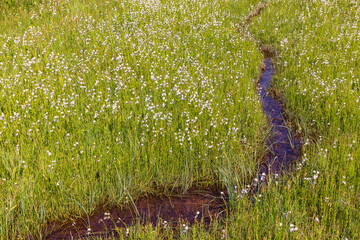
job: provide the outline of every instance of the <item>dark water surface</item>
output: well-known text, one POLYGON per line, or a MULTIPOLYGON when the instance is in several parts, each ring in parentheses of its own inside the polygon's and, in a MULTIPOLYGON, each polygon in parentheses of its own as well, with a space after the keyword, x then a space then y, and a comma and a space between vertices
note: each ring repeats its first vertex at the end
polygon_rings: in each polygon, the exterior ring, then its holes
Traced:
POLYGON ((275 97, 270 95, 268 91, 274 73, 274 69, 271 58, 265 58, 264 62, 265 64, 265 69, 260 79, 259 88, 259 93, 261 98, 263 111, 271 123, 272 128, 270 137, 268 140, 268 144, 270 151, 260 168, 259 174, 276 174, 281 175, 289 170, 292 165, 301 155, 301 150, 302 146, 300 137, 293 131, 291 131, 284 117, 283 105, 275 97))
MULTIPOLYGON (((137 222, 142 223, 147 223, 151 222, 154 226, 159 224, 163 227, 169 227, 172 221, 172 226, 177 225, 182 232, 187 227, 179 224, 179 219, 187 223, 188 226, 202 220, 206 224, 210 224, 212 220, 223 216, 226 211, 226 203, 228 200, 228 195, 226 189, 221 189, 215 186, 209 187, 202 186, 201 188, 194 187, 184 195, 167 197, 168 196, 146 196, 138 198, 133 204, 129 204, 122 207, 111 207, 104 205, 100 207, 90 215, 64 224, 58 223, 49 224, 45 230, 46 239, 71 239, 101 237, 116 236, 115 228, 125 228, 130 226, 137 222)), ((262 74, 259 85, 259 93, 261 98, 263 111, 267 116, 272 126, 271 135, 267 143, 270 150, 259 167, 258 180, 248 191, 254 194, 258 192, 262 184, 266 184, 268 176, 277 174, 281 175, 289 171, 290 167, 301 155, 301 142, 298 136, 288 128, 283 114, 283 106, 275 97, 271 96, 268 92, 274 69, 270 58, 265 58, 265 69, 262 74)))

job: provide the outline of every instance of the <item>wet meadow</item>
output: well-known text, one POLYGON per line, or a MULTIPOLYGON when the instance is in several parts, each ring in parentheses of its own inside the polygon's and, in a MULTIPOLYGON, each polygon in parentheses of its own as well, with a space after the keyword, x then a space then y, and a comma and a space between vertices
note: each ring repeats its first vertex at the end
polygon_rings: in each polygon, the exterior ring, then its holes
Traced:
MULTIPOLYGON (((46 239, 52 231, 61 229, 62 224, 81 219, 84 225, 90 225, 90 217, 98 207, 131 205, 140 197, 183 195, 195 188, 205 189, 216 186, 226 190, 226 216, 207 223, 200 220, 191 225, 185 221, 173 228, 166 220, 155 224, 138 224, 113 230, 113 239, 360 239, 359 187, 360 175, 360 70, 359 63, 360 33, 359 28, 360 4, 353 0, 296 0, 214 0, 175 0, 171 1, 155 0, 78 1, 60 0, 25 1, 0 0, 0 239, 46 239), (271 134, 271 122, 263 111, 257 84, 264 66, 264 55, 270 52, 274 68, 273 79, 268 93, 280 101, 289 132, 296 132, 302 143, 301 156, 288 172, 268 178, 267 184, 254 194, 248 190, 259 182, 257 170, 272 149, 266 144, 271 134)), ((112 236, 97 235, 90 238, 104 239, 112 236)))

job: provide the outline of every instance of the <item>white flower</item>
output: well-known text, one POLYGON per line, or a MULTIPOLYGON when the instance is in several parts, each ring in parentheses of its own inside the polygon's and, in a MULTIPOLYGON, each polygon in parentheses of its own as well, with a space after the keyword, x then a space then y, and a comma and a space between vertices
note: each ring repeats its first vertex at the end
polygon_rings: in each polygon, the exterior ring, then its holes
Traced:
POLYGON ((298 230, 297 226, 296 228, 295 225, 291 224, 290 224, 290 230, 289 228, 290 232, 293 232, 298 230))
POLYGON ((184 229, 183 229, 182 233, 186 233, 189 228, 186 224, 183 224, 184 229))

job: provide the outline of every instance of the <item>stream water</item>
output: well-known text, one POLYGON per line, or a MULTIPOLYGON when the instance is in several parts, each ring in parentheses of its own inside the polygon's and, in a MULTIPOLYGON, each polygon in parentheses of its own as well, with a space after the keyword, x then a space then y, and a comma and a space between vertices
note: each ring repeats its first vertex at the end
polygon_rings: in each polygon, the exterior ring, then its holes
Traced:
POLYGON ((294 130, 292 131, 286 121, 284 115, 284 105, 277 99, 269 93, 269 89, 274 71, 274 69, 271 58, 264 58, 265 68, 260 79, 259 86, 259 92, 262 102, 262 107, 263 111, 271 123, 271 133, 267 144, 271 152, 267 155, 259 169, 259 174, 262 175, 276 174, 281 175, 289 170, 292 165, 301 155, 301 140, 294 130))

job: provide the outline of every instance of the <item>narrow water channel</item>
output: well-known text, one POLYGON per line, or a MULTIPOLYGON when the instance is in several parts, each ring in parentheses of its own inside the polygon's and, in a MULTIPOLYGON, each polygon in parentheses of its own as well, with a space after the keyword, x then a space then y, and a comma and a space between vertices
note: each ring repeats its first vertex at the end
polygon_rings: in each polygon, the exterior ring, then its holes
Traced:
POLYGON ((287 172, 295 161, 301 156, 301 139, 295 132, 290 129, 289 125, 286 121, 284 115, 284 107, 281 102, 269 93, 269 89, 274 71, 273 63, 271 58, 264 58, 265 68, 260 79, 259 86, 259 92, 261 99, 263 112, 264 112, 271 124, 271 133, 267 144, 270 150, 259 170, 259 175, 269 175, 269 173, 273 175, 277 174, 280 175, 287 172))

